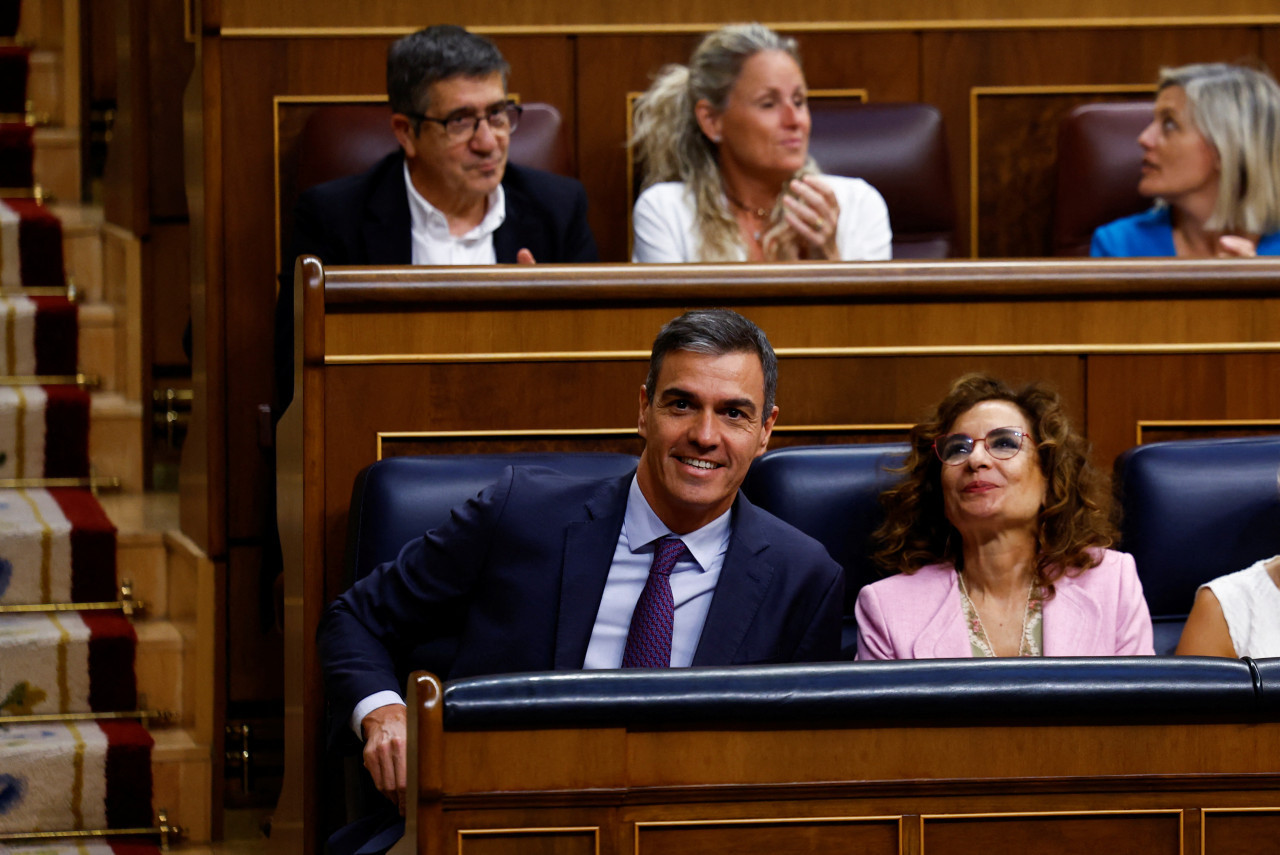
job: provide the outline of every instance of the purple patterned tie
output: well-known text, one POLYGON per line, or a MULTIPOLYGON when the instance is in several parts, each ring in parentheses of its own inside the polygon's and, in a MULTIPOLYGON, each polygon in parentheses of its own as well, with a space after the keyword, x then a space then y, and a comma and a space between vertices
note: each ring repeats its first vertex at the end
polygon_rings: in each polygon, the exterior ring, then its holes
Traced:
POLYGON ((674 616, 674 602, 669 578, 673 568, 687 550, 683 542, 674 536, 665 536, 658 541, 648 578, 634 610, 622 661, 622 668, 665 668, 670 666, 674 616))

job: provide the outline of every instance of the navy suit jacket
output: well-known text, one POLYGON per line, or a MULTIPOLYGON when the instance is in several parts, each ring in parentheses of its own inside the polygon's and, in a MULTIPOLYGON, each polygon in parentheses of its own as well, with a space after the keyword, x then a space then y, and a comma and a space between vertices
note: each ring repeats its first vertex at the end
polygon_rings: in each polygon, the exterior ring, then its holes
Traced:
MULTIPOLYGON (((411 219, 403 169, 405 156, 399 148, 365 172, 320 184, 303 192, 296 205, 292 239, 282 272, 275 319, 276 409, 277 418, 291 402, 293 378, 293 265, 299 255, 316 255, 327 265, 410 265, 412 261, 411 219)), ((504 172, 505 220, 492 235, 497 263, 515 263, 518 250, 528 248, 538 263, 598 262, 598 252, 587 221, 587 198, 583 186, 574 179, 508 163, 504 172)))
MULTIPOLYGON (((345 731, 356 702, 380 690, 403 692, 405 674, 422 664, 413 655, 445 633, 460 636, 457 657, 442 678, 581 668, 623 522, 631 476, 606 481, 575 479, 538 467, 515 467, 475 498, 453 511, 449 523, 406 545, 395 561, 378 567, 330 605, 322 620, 317 637, 336 734, 345 731)), ((843 571, 818 542, 753 505, 739 493, 734 508, 733 528, 720 579, 692 662, 694 666, 834 660, 839 657, 844 586, 843 571)))

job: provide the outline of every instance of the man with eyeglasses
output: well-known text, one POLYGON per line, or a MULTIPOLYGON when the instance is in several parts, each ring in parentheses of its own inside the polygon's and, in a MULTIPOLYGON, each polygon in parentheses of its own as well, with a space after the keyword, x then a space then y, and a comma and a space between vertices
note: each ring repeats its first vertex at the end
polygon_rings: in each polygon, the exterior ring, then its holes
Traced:
POLYGON ((508 163, 508 144, 519 123, 520 108, 507 98, 508 65, 492 41, 455 26, 439 24, 393 42, 387 57, 387 80, 392 126, 400 148, 363 174, 322 185, 302 194, 295 222, 295 247, 301 252, 313 252, 329 264, 454 264, 594 262, 599 258, 586 218, 587 196, 578 181, 508 163))
POLYGON ((291 401, 293 381, 292 260, 307 253, 331 265, 475 265, 499 263, 569 263, 598 261, 597 247, 587 221, 587 197, 581 184, 574 179, 508 163, 509 140, 518 127, 521 110, 507 95, 508 64, 492 41, 455 26, 438 24, 395 41, 388 50, 387 77, 391 125, 400 147, 365 172, 309 188, 299 199, 276 312, 277 419, 291 401))

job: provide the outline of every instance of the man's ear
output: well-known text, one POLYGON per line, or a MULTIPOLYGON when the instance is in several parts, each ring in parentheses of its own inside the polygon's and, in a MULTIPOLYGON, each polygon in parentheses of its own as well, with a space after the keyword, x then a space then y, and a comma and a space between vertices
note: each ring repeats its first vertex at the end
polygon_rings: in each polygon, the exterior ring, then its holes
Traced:
POLYGON ((760 443, 755 457, 760 457, 767 449, 770 438, 779 413, 779 408, 775 405, 772 409, 769 415, 763 422, 760 443))
POLYGON ((393 113, 390 120, 392 129, 400 146, 405 154, 406 158, 412 158, 416 156, 416 134, 414 133, 412 120, 403 114, 393 113))
POLYGON ((639 401, 638 424, 638 435, 647 439, 647 421, 646 417, 649 409, 649 398, 644 384, 640 386, 639 401))
POLYGON ((695 117, 702 132, 714 143, 719 144, 722 136, 720 113, 705 99, 700 99, 694 106, 695 117))

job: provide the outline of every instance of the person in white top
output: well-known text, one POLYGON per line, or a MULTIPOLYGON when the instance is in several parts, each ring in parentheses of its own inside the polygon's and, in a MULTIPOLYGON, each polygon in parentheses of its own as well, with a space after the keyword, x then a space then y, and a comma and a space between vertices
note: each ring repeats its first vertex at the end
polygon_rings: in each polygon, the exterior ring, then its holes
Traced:
POLYGON ((758 23, 723 27, 704 38, 687 65, 667 65, 636 104, 634 134, 630 142, 644 174, 644 189, 634 207, 634 262, 869 260, 891 258, 891 236, 887 207, 877 190, 861 179, 822 175, 809 153, 810 120, 806 84, 794 39, 782 37, 758 23))
POLYGON ((1247 656, 1256 658, 1280 656, 1280 556, 1258 561, 1246 569, 1220 577, 1200 587, 1176 650, 1179 655, 1223 656, 1233 658, 1247 656))

